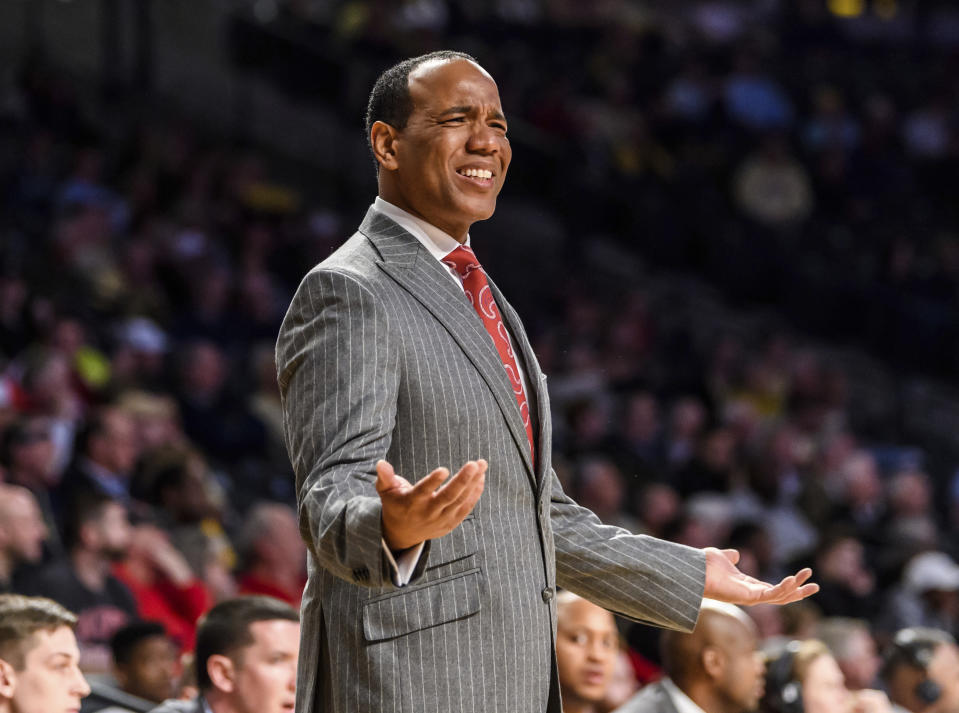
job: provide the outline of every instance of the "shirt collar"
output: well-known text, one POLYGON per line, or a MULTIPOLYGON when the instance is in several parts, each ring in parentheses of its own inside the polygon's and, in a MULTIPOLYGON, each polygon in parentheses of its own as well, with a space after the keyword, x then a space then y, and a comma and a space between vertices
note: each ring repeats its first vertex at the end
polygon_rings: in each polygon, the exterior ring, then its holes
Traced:
MULTIPOLYGON (((461 244, 455 238, 424 220, 412 214, 377 196, 372 207, 379 212, 392 219, 421 242, 434 258, 441 260, 461 244)), ((470 246, 470 238, 468 234, 464 245, 470 246)))
POLYGON ((668 678, 661 679, 661 685, 671 699, 678 713, 704 713, 703 710, 668 678))

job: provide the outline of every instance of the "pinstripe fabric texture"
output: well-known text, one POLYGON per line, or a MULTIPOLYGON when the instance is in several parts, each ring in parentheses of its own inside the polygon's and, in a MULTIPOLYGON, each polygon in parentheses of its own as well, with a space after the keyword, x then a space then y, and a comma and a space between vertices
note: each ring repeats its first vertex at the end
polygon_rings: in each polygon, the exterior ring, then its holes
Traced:
POLYGON ((355 235, 304 278, 283 321, 277 346, 277 363, 288 447, 295 472, 301 530, 309 549, 309 578, 302 605, 302 633, 297 698, 298 713, 396 712, 413 713, 558 713, 561 707, 550 682, 554 667, 555 608, 551 592, 557 583, 629 618, 690 631, 696 623, 704 584, 705 560, 699 551, 605 526, 591 513, 565 496, 551 468, 549 405, 544 379, 518 317, 491 280, 490 285, 528 376, 530 401, 537 422, 537 467, 534 472, 525 429, 503 364, 478 315, 438 262, 395 222, 372 209, 355 235), (381 543, 380 502, 375 490, 375 461, 384 457, 411 482, 441 465, 454 471, 468 459, 487 458, 486 490, 470 517, 448 535, 428 543, 407 588, 394 588, 381 543))
POLYGON ((646 686, 615 711, 615 713, 678 713, 676 706, 666 690, 661 683, 657 682, 646 686))

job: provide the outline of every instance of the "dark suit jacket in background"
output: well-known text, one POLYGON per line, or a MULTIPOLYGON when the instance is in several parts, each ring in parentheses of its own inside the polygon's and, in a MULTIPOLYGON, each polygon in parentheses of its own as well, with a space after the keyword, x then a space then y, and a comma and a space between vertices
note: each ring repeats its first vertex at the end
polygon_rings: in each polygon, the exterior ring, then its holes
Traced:
POLYGON ((629 618, 689 631, 695 626, 704 585, 705 561, 700 551, 606 526, 564 494, 550 464, 551 428, 546 383, 519 318, 491 280, 493 293, 525 372, 537 440, 536 468, 532 465, 526 432, 502 362, 478 315, 442 265, 411 235, 384 215, 370 209, 357 234, 304 278, 285 317, 277 344, 277 363, 288 447, 295 471, 301 530, 309 549, 309 579, 303 599, 297 713, 343 713, 359 711, 534 713, 560 710, 554 672, 555 588, 559 584, 629 618), (454 472, 469 459, 488 459, 485 492, 471 515, 449 535, 428 543, 407 587, 395 588, 381 544, 381 504, 375 489, 375 462, 383 457, 411 482, 444 465, 454 472))

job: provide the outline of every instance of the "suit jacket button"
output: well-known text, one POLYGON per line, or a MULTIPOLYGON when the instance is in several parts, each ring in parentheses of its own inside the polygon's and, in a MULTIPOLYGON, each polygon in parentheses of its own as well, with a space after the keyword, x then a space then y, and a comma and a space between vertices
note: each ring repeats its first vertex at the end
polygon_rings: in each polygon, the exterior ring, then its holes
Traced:
POLYGON ((545 603, 549 603, 553 600, 554 596, 554 591, 552 587, 547 587, 542 590, 541 594, 542 598, 545 603))

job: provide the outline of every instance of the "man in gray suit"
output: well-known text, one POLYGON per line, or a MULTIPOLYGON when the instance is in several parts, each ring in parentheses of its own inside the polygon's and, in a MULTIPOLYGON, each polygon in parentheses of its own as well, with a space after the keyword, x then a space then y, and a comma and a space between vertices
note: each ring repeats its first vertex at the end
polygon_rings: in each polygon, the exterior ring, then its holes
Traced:
POLYGON ((756 626, 742 610, 732 605, 706 599, 702 604, 699 620, 691 634, 669 631, 662 633, 661 648, 666 678, 644 688, 619 709, 615 713, 749 713, 757 710, 764 691, 764 663, 758 651, 756 626))
POLYGON ((606 526, 564 494, 550 465, 551 433, 546 383, 518 316, 480 266, 469 246, 469 225, 491 216, 512 155, 496 83, 470 56, 443 51, 403 62, 382 74, 371 93, 366 130, 378 168, 378 196, 358 230, 340 249, 306 275, 293 299, 277 339, 277 365, 288 450, 295 470, 301 531, 308 546, 309 576, 303 599, 297 710, 301 713, 363 711, 542 713, 561 710, 555 673, 555 587, 559 584, 631 619, 689 631, 695 624, 702 595, 745 602, 787 602, 814 592, 806 570, 774 586, 743 576, 735 567, 736 553, 688 548, 606 526))

